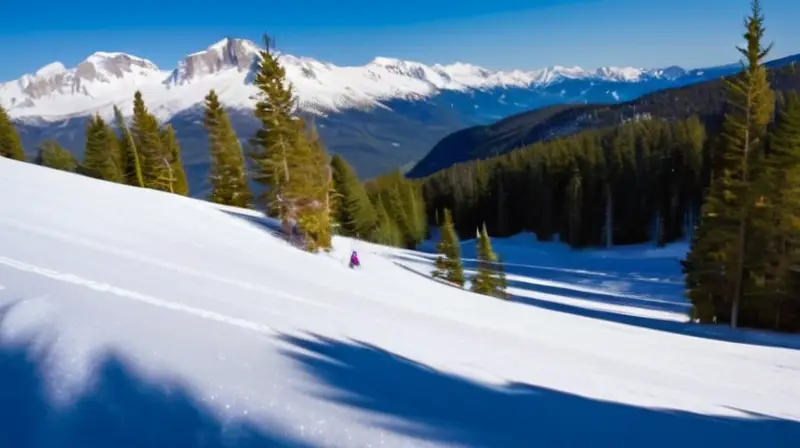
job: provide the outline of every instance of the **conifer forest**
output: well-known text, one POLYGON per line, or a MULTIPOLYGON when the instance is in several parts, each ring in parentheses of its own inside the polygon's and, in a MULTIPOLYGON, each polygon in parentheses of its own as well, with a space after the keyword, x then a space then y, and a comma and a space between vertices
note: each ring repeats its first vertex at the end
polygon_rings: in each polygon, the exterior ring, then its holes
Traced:
MULTIPOLYGON (((461 163, 421 179, 408 179, 398 170, 364 182, 341 155, 329 155, 313 124, 295 115, 295 95, 267 37, 254 83, 260 92, 253 113, 261 125, 255 136, 237 136, 215 91, 205 97, 203 125, 208 135, 211 162, 209 202, 258 209, 280 220, 285 234, 305 251, 330 250, 334 233, 387 245, 414 248, 431 235, 430 227, 440 230, 434 276, 456 287, 464 287, 468 279, 473 292, 509 300, 502 261, 492 248, 490 238, 532 232, 541 240, 558 240, 576 249, 643 243, 664 246, 677 241, 690 241, 690 251, 681 263, 693 321, 790 332, 800 332, 800 95, 790 88, 774 88, 774 73, 763 65, 771 49, 759 0, 753 0, 742 31, 742 71, 724 79, 725 106, 722 115, 690 114, 675 118, 671 103, 663 106, 669 113, 646 113, 619 120, 616 124, 547 139, 495 157, 461 163), (467 276, 461 266, 459 236, 476 240, 479 272, 467 276)), ((137 91, 128 122, 118 108, 111 123, 97 115, 89 122, 81 161, 54 141, 43 142, 32 163, 108 181, 188 196, 189 191, 178 138, 171 126, 160 124, 137 91)), ((7 112, 0 107, 0 156, 25 161, 22 143, 7 112)), ((676 104, 708 101, 703 97, 684 97, 689 91, 676 91, 676 104)))

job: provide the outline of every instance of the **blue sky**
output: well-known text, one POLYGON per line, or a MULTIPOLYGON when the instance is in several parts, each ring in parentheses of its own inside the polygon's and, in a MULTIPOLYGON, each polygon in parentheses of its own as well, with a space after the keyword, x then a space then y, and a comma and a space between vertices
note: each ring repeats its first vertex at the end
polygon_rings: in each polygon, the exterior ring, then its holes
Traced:
MULTIPOLYGON (((139 0, 132 2, 40 0, 32 3, 14 1, 4 5, 0 41, 3 57, 0 66, 0 80, 10 80, 56 60, 71 68, 94 51, 121 51, 148 58, 164 69, 171 69, 182 56, 204 48, 226 36, 259 39, 264 30, 276 36, 279 49, 293 54, 312 57, 342 65, 362 65, 378 55, 431 63, 469 62, 495 69, 534 68, 552 65, 595 67, 606 65, 630 65, 649 68, 676 65, 692 68, 733 62, 740 58, 733 47, 741 42, 742 21, 749 8, 748 0, 405 0, 390 2, 378 0, 232 0, 225 1, 139 0)), ((768 39, 775 42, 773 58, 800 52, 800 28, 795 23, 800 14, 800 0, 762 0, 765 13, 768 39)))

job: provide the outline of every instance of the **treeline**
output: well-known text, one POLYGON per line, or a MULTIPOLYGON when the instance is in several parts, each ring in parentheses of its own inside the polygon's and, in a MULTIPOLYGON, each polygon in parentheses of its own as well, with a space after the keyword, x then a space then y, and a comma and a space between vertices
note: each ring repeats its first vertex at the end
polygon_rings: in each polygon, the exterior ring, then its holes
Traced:
POLYGON ((703 125, 696 117, 679 121, 643 119, 626 123, 614 128, 586 131, 572 136, 535 144, 495 158, 461 164, 424 179, 423 189, 428 215, 436 225, 441 209, 451 209, 458 233, 471 232, 485 223, 491 235, 506 236, 525 231, 533 232, 542 240, 552 240, 556 235, 573 247, 634 243, 655 240, 661 245, 684 236, 695 224, 709 174, 709 144, 703 125))

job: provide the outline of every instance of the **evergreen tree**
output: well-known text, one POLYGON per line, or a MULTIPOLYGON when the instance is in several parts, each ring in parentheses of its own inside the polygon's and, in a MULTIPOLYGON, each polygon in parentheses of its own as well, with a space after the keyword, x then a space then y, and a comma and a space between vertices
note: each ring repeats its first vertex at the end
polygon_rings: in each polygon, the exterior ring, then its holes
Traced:
POLYGON ((240 142, 231 124, 227 114, 219 101, 215 91, 211 90, 205 99, 205 105, 204 126, 209 136, 209 145, 211 153, 211 182, 212 190, 209 198, 211 202, 238 207, 246 208, 251 206, 252 197, 247 180, 245 163, 240 142))
POLYGON ((476 232, 476 250, 478 262, 476 274, 471 278, 471 291, 481 294, 504 299, 507 297, 505 292, 506 282, 503 268, 497 256, 493 251, 488 233, 484 224, 481 230, 476 232))
POLYGON ((131 131, 141 166, 144 187, 164 191, 172 191, 177 181, 177 176, 170 161, 172 155, 165 151, 162 135, 157 119, 147 110, 140 91, 136 91, 134 96, 133 113, 133 124, 131 131))
POLYGON ((752 0, 751 15, 745 20, 747 48, 737 48, 746 58, 746 68, 739 74, 726 81, 729 105, 723 124, 723 141, 715 161, 714 171, 716 175, 704 204, 698 237, 686 259, 688 295, 694 305, 716 310, 713 316, 697 313, 704 319, 716 319, 737 328, 742 299, 749 275, 746 263, 749 251, 756 250, 748 240, 755 198, 751 186, 759 164, 763 158, 763 145, 768 123, 772 117, 773 98, 762 62, 771 48, 763 48, 761 41, 764 33, 763 22, 759 0, 752 0), (719 309, 719 303, 731 306, 729 314, 719 309), (703 301, 715 302, 716 306, 698 305, 703 301))
POLYGON ((124 173, 121 166, 120 151, 117 141, 112 132, 105 122, 99 115, 95 115, 89 122, 87 126, 85 147, 83 160, 79 169, 80 173, 92 177, 112 182, 122 183, 124 179, 124 173))
POLYGON ((123 167, 125 182, 129 185, 140 187, 145 187, 144 179, 142 169, 141 158, 138 152, 135 141, 131 132, 124 120, 123 114, 115 104, 114 111, 115 122, 120 132, 118 143, 120 150, 121 167, 123 167))
POLYGON ((262 123, 252 142, 254 149, 250 156, 254 165, 254 180, 266 186, 266 192, 260 198, 268 213, 279 218, 286 234, 290 234, 295 222, 300 227, 305 237, 305 249, 312 251, 331 248, 331 229, 330 212, 332 183, 328 157, 314 126, 307 128, 304 120, 294 116, 294 101, 292 85, 286 82, 285 70, 279 63, 275 54, 271 51, 269 38, 265 36, 265 49, 260 52, 259 70, 253 81, 259 92, 254 116, 262 123))
POLYGON ((25 155, 19 135, 12 122, 10 117, 4 108, 0 106, 0 156, 21 161, 25 161, 25 155))
POLYGON ((43 166, 64 171, 75 172, 79 164, 73 154, 64 148, 56 140, 46 140, 40 145, 38 153, 33 163, 43 166))
POLYGON ((440 241, 436 247, 437 253, 440 254, 435 261, 435 269, 432 274, 434 278, 438 278, 446 281, 459 287, 463 287, 465 282, 465 277, 461 260, 460 245, 454 226, 450 210, 445 208, 442 226, 440 229, 440 241))
POLYGON ((268 36, 264 36, 265 48, 260 51, 259 66, 253 83, 259 90, 254 114, 261 125, 252 141, 253 151, 249 154, 254 166, 253 180, 265 186, 265 193, 259 199, 269 215, 281 219, 284 229, 288 232, 295 218, 295 201, 300 199, 292 196, 292 184, 295 180, 291 173, 298 163, 296 154, 301 136, 301 123, 292 116, 295 106, 292 86, 286 82, 286 73, 271 48, 271 42, 268 36))
POLYGON ((169 175, 172 181, 167 190, 186 197, 189 193, 189 188, 181 156, 180 146, 175 134, 174 128, 168 124, 161 132, 161 141, 166 159, 169 166, 169 175))
POLYGON ((792 91, 787 97, 771 135, 768 155, 765 159, 756 186, 760 194, 754 216, 754 242, 760 249, 755 252, 760 267, 750 269, 755 285, 746 292, 752 295, 758 295, 761 299, 751 312, 755 314, 758 322, 772 322, 772 329, 800 330, 800 290, 797 282, 800 269, 800 183, 800 97, 792 91))
POLYGON ((340 234, 347 236, 361 238, 369 238, 378 225, 378 217, 374 208, 368 197, 365 187, 360 182, 354 169, 339 155, 333 155, 331 163, 333 183, 337 197, 337 204, 334 210, 334 217, 339 226, 340 234))
POLYGON ((294 169, 293 174, 297 181, 292 184, 294 188, 290 191, 301 200, 296 202, 299 206, 296 213, 298 223, 306 235, 306 249, 313 252, 322 249, 327 251, 332 248, 331 195, 333 191, 332 174, 329 157, 313 123, 309 128, 304 129, 298 145, 296 155, 298 166, 294 169))
POLYGON ((385 208, 382 201, 378 200, 374 206, 376 212, 377 222, 377 226, 370 237, 371 240, 377 243, 392 246, 401 246, 403 243, 403 236, 395 221, 390 217, 385 208))

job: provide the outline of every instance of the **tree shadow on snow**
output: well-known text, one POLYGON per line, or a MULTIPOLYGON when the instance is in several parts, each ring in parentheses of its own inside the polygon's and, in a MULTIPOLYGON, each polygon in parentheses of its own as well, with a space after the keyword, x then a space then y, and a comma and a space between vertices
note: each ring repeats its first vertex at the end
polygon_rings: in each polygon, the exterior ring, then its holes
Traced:
MULTIPOLYGON (((773 333, 768 331, 741 329, 733 329, 725 325, 713 325, 690 323, 688 319, 684 322, 627 314, 606 310, 594 309, 516 294, 513 294, 513 301, 553 311, 602 320, 654 330, 719 341, 759 346, 800 350, 800 339, 797 335, 773 333)), ((541 291, 537 288, 532 288, 528 283, 516 281, 508 281, 509 287, 535 291, 541 291)), ((581 296, 570 291, 550 292, 568 298, 586 299, 581 296)), ((646 309, 645 305, 637 308, 646 309)), ((612 300, 606 303, 615 304, 612 300)))
MULTIPOLYGON (((171 380, 152 381, 136 376, 131 364, 119 356, 109 353, 97 364, 89 388, 74 401, 62 406, 55 406, 49 396, 43 373, 47 370, 47 347, 30 343, 11 343, 0 340, 0 446, 12 448, 47 447, 214 447, 292 447, 301 448, 309 446, 293 440, 288 436, 271 433, 267 428, 247 422, 224 421, 192 396, 179 382, 171 380)), ((0 312, 1 328, 9 307, 4 307, 0 312)))
POLYGON ((229 215, 243 220, 275 235, 281 235, 283 231, 282 231, 280 222, 276 219, 270 218, 264 215, 254 216, 243 211, 239 212, 230 207, 225 209, 219 208, 220 211, 229 215))
MULTIPOLYGON (((576 305, 560 303, 519 294, 514 294, 512 299, 516 302, 554 311, 661 331, 714 340, 752 345, 800 350, 800 338, 796 335, 775 333, 761 330, 733 329, 725 326, 695 324, 688 322, 688 314, 685 322, 661 319, 653 317, 637 316, 609 310, 592 309, 576 305)), ((682 297, 683 285, 664 285, 665 290, 656 298, 636 297, 636 291, 615 295, 611 292, 604 294, 600 292, 580 290, 569 286, 592 286, 577 282, 582 276, 558 270, 554 273, 544 272, 534 277, 559 282, 563 284, 544 284, 526 281, 516 280, 511 276, 508 281, 508 286, 533 293, 541 293, 604 304, 625 306, 645 310, 669 312, 683 314, 689 310, 687 302, 668 301, 667 297, 682 297), (570 275, 576 276, 570 281, 570 275)), ((390 257, 402 264, 414 263, 421 264, 432 264, 434 259, 427 260, 399 254, 391 254, 390 257)), ((464 261, 464 269, 475 270, 476 264, 472 261, 464 261)), ((524 275, 520 270, 513 268, 505 268, 508 274, 524 275)))
POLYGON ((302 366, 312 377, 327 387, 324 398, 373 414, 370 423, 388 430, 435 442, 474 447, 549 447, 608 446, 686 447, 733 446, 794 447, 800 438, 800 422, 760 416, 750 413, 752 418, 719 417, 672 410, 654 409, 592 399, 542 387, 518 383, 492 387, 455 375, 442 372, 359 341, 342 341, 311 335, 307 337, 282 336, 282 340, 293 346, 284 353, 302 366))

